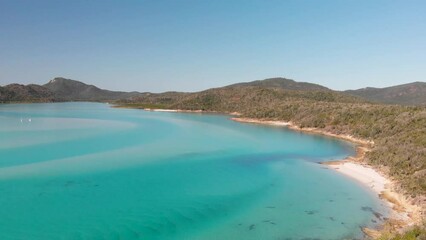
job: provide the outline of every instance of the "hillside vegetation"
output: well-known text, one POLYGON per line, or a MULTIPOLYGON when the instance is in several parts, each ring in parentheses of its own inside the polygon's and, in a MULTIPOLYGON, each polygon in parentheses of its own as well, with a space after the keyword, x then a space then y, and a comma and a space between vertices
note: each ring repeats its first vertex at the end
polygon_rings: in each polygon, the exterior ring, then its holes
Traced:
POLYGON ((27 86, 19 84, 11 84, 0 88, 0 103, 27 102, 50 102, 54 101, 54 94, 47 89, 41 86, 32 84, 27 86))
POLYGON ((88 85, 84 83, 74 80, 59 77, 54 79, 42 86, 48 89, 54 94, 56 101, 105 101, 130 98, 141 94, 142 93, 134 92, 126 92, 112 91, 101 89, 93 85, 88 85))
POLYGON ((344 92, 344 93, 364 98, 374 102, 385 103, 390 104, 413 105, 421 105, 426 106, 426 83, 422 82, 415 82, 411 83, 395 86, 383 88, 371 88, 371 87, 355 90, 349 90, 344 92))
POLYGON ((298 82, 291 79, 281 78, 268 78, 270 79, 259 80, 248 82, 237 83, 232 85, 227 86, 230 87, 248 87, 246 86, 257 87, 278 88, 289 90, 304 90, 302 91, 311 90, 331 90, 326 87, 316 84, 304 82, 298 82))
POLYGON ((90 85, 74 80, 59 77, 51 80, 46 84, 42 85, 30 84, 31 85, 12 84, 2 87, 0 85, 0 103, 17 103, 50 102, 81 101, 87 101, 104 102, 130 98, 135 97, 142 96, 147 93, 112 91, 101 89, 93 85, 90 85))
MULTIPOLYGON (((65 101, 99 101, 106 102, 120 100, 136 100, 134 99, 153 101, 152 99, 156 98, 155 102, 167 104, 175 103, 183 97, 196 95, 200 93, 193 94, 174 92, 168 92, 160 94, 154 94, 146 92, 125 92, 105 90, 79 81, 58 77, 51 80, 46 84, 42 85, 31 84, 26 86, 18 84, 13 84, 6 86, 0 88, 0 102, 49 102, 54 101, 58 102, 65 101)), ((341 92, 332 90, 326 87, 316 84, 304 82, 298 82, 290 79, 282 78, 269 78, 269 79, 238 83, 221 88, 220 89, 244 88, 248 87, 257 88, 272 88, 280 90, 308 91, 319 92, 333 92, 341 96, 344 95, 348 98, 352 97, 352 99, 358 98, 367 101, 379 103, 421 106, 426 106, 426 83, 422 82, 417 82, 384 88, 366 88, 355 90, 350 90, 341 92)), ((210 89, 202 93, 207 93, 217 89, 210 89)))

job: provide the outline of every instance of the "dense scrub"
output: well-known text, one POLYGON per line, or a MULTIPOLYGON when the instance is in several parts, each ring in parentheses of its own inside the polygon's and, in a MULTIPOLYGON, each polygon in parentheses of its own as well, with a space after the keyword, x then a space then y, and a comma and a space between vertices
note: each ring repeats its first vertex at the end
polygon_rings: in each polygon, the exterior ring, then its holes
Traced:
POLYGON ((26 102, 50 102, 54 101, 54 97, 52 93, 47 89, 41 86, 32 84, 26 86, 18 84, 11 84, 4 87, 0 87, 0 103, 26 102))
POLYGON ((383 234, 379 239, 380 240, 426 240, 426 228, 425 224, 422 228, 422 226, 416 226, 412 228, 401 234, 401 233, 394 234, 390 233, 383 234))

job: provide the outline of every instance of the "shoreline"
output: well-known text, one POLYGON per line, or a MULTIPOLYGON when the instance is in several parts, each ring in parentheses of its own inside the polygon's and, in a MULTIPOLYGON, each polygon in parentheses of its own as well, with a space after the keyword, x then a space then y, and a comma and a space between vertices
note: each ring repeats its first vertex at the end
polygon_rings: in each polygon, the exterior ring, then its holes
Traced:
POLYGON ((281 121, 269 120, 262 120, 250 118, 234 118, 236 117, 230 119, 237 122, 245 123, 262 124, 263 124, 275 126, 285 126, 289 129, 299 131, 306 132, 304 133, 323 135, 327 136, 341 139, 349 141, 356 144, 360 144, 367 147, 374 145, 374 141, 365 140, 356 138, 350 135, 335 134, 315 128, 301 128, 295 125, 294 123, 290 122, 281 121))
POLYGON ((142 109, 146 111, 159 112, 173 112, 190 113, 203 113, 203 111, 201 110, 190 110, 174 109, 154 109, 148 108, 144 108, 142 109))
MULTIPOLYGON (((224 113, 214 111, 197 110, 193 110, 175 109, 167 109, 149 108, 143 108, 142 110, 146 111, 157 112, 169 112, 188 113, 195 113, 214 114, 222 114, 224 113)), ((232 112, 230 113, 225 113, 227 115, 236 116, 240 116, 241 114, 237 112, 232 112)))
POLYGON ((262 120, 250 118, 236 118, 234 117, 229 119, 237 122, 246 123, 285 127, 291 130, 300 131, 309 134, 317 134, 341 139, 354 143, 356 148, 356 155, 341 160, 325 162, 320 162, 326 167, 335 171, 358 182, 377 195, 379 199, 387 205, 390 211, 390 215, 378 229, 362 228, 363 232, 369 237, 376 238, 380 236, 382 232, 396 231, 400 232, 411 226, 421 223, 422 215, 422 207, 412 204, 404 194, 397 191, 395 183, 379 169, 375 168, 364 161, 365 155, 374 145, 375 142, 356 138, 350 135, 341 135, 332 133, 316 128, 301 128, 290 122, 267 120, 262 120))
POLYGON ((195 110, 175 109, 171 109, 151 108, 136 108, 118 105, 115 105, 111 107, 117 108, 121 108, 138 109, 151 112, 162 112, 181 113, 191 113, 210 114, 216 114, 236 116, 241 116, 241 114, 237 112, 225 113, 215 111, 195 110))

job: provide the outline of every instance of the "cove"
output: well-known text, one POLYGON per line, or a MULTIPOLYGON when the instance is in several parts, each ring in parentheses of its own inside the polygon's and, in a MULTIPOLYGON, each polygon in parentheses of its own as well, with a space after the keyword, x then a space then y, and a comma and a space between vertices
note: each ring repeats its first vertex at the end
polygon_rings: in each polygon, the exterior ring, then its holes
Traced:
POLYGON ((102 103, 53 103, 49 104, 1 104, 0 110, 0 239, 359 239, 363 237, 360 227, 375 227, 382 219, 376 215, 387 212, 375 195, 356 182, 337 173, 317 162, 341 159, 354 154, 354 146, 350 143, 326 137, 305 134, 281 128, 237 123, 222 115, 155 112, 127 109, 116 109, 102 103))

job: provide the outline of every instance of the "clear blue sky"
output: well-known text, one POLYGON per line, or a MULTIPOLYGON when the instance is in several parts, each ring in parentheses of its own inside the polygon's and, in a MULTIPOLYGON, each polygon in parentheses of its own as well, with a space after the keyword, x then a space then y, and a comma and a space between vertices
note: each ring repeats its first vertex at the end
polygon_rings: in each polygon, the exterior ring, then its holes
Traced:
POLYGON ((44 83, 56 76, 71 78, 112 90, 131 90, 161 92, 169 90, 194 91, 239 82, 280 76, 324 85, 333 89, 351 89, 369 86, 380 87, 416 81, 426 81, 426 1, 359 0, 340 0, 330 1, 308 0, 279 1, 223 0, 169 0, 135 1, 83 0, 0 0, 0 85, 16 82, 21 83, 44 83))

